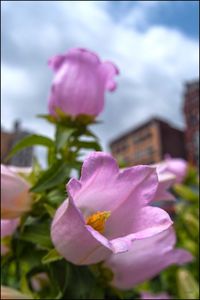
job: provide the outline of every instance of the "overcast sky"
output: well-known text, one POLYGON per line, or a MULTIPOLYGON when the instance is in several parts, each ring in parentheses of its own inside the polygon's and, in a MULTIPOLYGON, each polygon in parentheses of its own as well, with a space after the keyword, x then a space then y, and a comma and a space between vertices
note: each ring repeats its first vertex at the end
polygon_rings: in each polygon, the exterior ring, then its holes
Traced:
POLYGON ((47 65, 48 58, 59 53, 65 53, 68 49, 76 47, 84 47, 98 53, 102 60, 111 60, 120 68, 120 74, 117 79, 119 88, 113 93, 107 93, 105 110, 98 118, 104 122, 94 129, 101 139, 105 150, 110 140, 129 129, 153 116, 160 116, 176 126, 183 127, 185 122, 182 113, 184 83, 199 77, 198 72, 199 65, 198 58, 198 14, 199 6, 198 1, 44 1, 4 1, 1 3, 2 9, 2 62, 1 66, 2 76, 1 82, 2 86, 1 96, 2 102, 1 122, 4 128, 11 129, 14 120, 20 119, 24 128, 50 136, 54 133, 52 126, 42 120, 34 117, 38 114, 47 113, 47 100, 53 74, 47 65))

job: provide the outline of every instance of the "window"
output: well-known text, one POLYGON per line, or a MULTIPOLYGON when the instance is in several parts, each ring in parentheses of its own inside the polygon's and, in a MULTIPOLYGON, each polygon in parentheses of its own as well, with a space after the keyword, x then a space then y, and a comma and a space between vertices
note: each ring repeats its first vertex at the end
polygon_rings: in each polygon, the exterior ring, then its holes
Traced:
POLYGON ((148 139, 153 135, 149 132, 145 132, 143 133, 137 134, 133 136, 133 142, 136 144, 141 142, 147 139, 148 139))
POLYGON ((153 147, 151 146, 149 146, 146 150, 147 155, 151 156, 152 155, 154 151, 153 152, 153 147))

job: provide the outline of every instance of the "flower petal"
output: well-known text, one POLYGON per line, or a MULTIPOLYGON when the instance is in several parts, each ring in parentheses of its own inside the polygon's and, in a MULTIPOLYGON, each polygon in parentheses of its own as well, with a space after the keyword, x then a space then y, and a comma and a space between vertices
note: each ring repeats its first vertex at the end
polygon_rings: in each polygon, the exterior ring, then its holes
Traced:
POLYGON ((57 55, 52 57, 48 60, 48 64, 50 68, 51 68, 56 72, 61 66, 65 59, 65 55, 57 55))
POLYGON ((111 63, 102 63, 96 54, 88 50, 80 48, 72 49, 64 55, 59 55, 54 57, 49 60, 49 65, 55 72, 55 76, 53 81, 49 99, 49 113, 56 116, 56 108, 60 108, 64 112, 69 115, 76 116, 81 114, 85 114, 95 116, 99 114, 103 110, 104 104, 104 94, 106 89, 113 90, 116 86, 113 80, 114 75, 118 73, 116 67, 111 63))
POLYGON ((109 243, 109 241, 91 227, 86 225, 81 213, 74 204, 73 200, 70 196, 68 201, 67 199, 58 209, 53 221, 51 229, 51 234, 52 240, 56 248, 61 255, 67 260, 79 265, 85 265, 99 262, 105 259, 111 252, 111 246, 109 243))
MULTIPOLYGON (((13 219, 18 217, 29 210, 31 206, 31 197, 29 193, 29 189, 30 187, 28 183, 21 177, 16 173, 10 170, 12 169, 6 166, 2 165, 1 166, 1 218, 4 219, 13 219)), ((19 170, 18 168, 17 173, 19 170)))
MULTIPOLYGON (((105 234, 108 238, 112 238, 121 237, 136 232, 136 228, 134 226, 135 223, 140 217, 143 213, 142 208, 149 202, 153 199, 157 189, 158 183, 157 175, 155 170, 147 166, 137 166, 132 168, 128 169, 121 173, 118 178, 119 182, 123 181, 124 185, 124 190, 121 194, 118 192, 119 196, 121 196, 121 201, 114 211, 112 211, 111 215, 107 221, 105 234), (126 183, 129 182, 129 185, 126 183)), ((154 221, 154 225, 158 225, 155 219, 154 221)), ((166 220, 166 214, 165 217, 166 220)), ((161 221, 161 219, 158 220, 161 221)))
POLYGON ((113 255, 106 261, 105 265, 110 268, 114 272, 114 277, 112 283, 115 286, 120 289, 129 289, 142 282, 150 279, 156 275, 162 270, 172 264, 182 264, 191 261, 192 257, 190 253, 184 250, 180 249, 173 249, 175 242, 175 234, 172 227, 160 233, 149 238, 134 241, 131 248, 128 252, 113 255))
POLYGON ((165 174, 170 174, 174 176, 174 183, 181 183, 184 179, 186 175, 188 166, 188 164, 184 159, 178 158, 172 158, 169 156, 167 156, 164 161, 154 165, 157 169, 158 173, 158 175, 165 174))
POLYGON ((11 220, 1 220, 1 238, 8 236, 11 236, 14 232, 18 226, 20 221, 19 219, 13 219, 11 220))
POLYGON ((157 191, 155 196, 153 200, 155 203, 155 201, 166 200, 175 200, 175 197, 168 191, 172 186, 174 183, 176 179, 174 175, 168 172, 163 173, 159 173, 158 171, 158 177, 159 183, 157 191))
POLYGON ((77 206, 83 210, 91 209, 90 214, 99 211, 112 211, 119 207, 123 202, 127 201, 131 203, 131 207, 137 210, 137 207, 141 207, 152 200, 157 189, 158 181, 156 171, 148 166, 139 166, 130 168, 120 173, 116 161, 109 154, 101 152, 94 152, 88 156, 88 158, 84 161, 80 180, 72 180, 68 183, 67 188, 72 195, 77 206))
POLYGON ((108 154, 101 152, 95 152, 90 154, 83 164, 80 181, 72 179, 67 185, 67 189, 72 196, 77 206, 87 213, 88 208, 89 209, 88 214, 96 213, 94 212, 99 211, 110 211, 117 203, 117 199, 118 191, 116 191, 115 181, 117 177, 119 170, 116 161, 108 154))
POLYGON ((103 76, 105 81, 105 85, 106 89, 110 91, 114 91, 116 89, 117 85, 115 81, 114 80, 114 76, 119 74, 119 70, 113 63, 109 62, 104 62, 100 67, 100 71, 102 75, 103 76))
POLYGON ((145 299, 151 299, 158 300, 158 299, 162 300, 167 299, 171 299, 171 298, 167 293, 163 292, 158 294, 154 294, 144 291, 145 292, 141 292, 141 299, 147 300, 145 299))

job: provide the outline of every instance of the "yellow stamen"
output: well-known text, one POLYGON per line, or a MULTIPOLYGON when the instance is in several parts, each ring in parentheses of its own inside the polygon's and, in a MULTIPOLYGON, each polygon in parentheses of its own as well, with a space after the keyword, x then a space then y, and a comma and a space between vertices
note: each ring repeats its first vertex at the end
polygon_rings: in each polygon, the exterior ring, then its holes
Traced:
POLYGON ((106 211, 102 211, 104 212, 97 212, 89 216, 86 220, 86 224, 89 225, 99 232, 102 233, 104 232, 105 227, 105 223, 108 218, 109 218, 110 214, 110 212, 106 211))

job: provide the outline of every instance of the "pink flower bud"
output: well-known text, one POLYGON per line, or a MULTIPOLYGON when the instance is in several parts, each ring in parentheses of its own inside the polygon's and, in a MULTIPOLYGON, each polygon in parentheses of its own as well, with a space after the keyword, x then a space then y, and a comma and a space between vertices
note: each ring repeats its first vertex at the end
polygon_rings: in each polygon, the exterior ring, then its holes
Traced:
POLYGON ((31 196, 29 192, 29 188, 30 188, 29 184, 21 176, 16 173, 19 172, 19 168, 15 169, 18 171, 14 171, 14 169, 12 166, 12 171, 9 166, 1 165, 1 218, 4 219, 14 219, 19 217, 24 213, 30 210, 31 206, 31 196))
POLYGON ((98 56, 94 53, 88 50, 80 48, 72 49, 65 54, 52 57, 48 62, 50 67, 54 70, 55 74, 51 89, 49 100, 49 111, 51 115, 56 115, 56 108, 58 108, 68 115, 75 116, 82 114, 97 116, 103 110, 104 104, 104 94, 106 90, 112 91, 116 89, 116 84, 113 79, 115 75, 119 73, 119 72, 115 65, 110 62, 101 62, 98 56))

